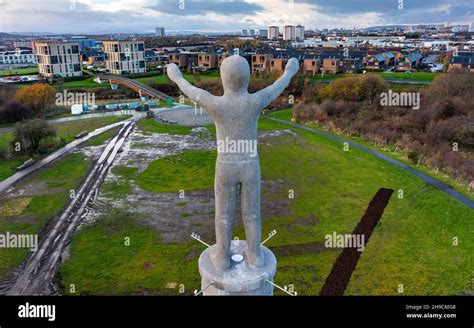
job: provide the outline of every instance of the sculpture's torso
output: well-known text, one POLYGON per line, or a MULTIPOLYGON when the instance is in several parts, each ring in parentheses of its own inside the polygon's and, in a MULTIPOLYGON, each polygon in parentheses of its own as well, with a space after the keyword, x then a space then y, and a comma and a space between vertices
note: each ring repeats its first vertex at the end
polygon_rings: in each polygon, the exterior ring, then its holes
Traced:
POLYGON ((228 147, 224 150, 218 148, 218 162, 237 162, 258 160, 258 155, 256 147, 257 143, 257 127, 260 110, 260 103, 256 97, 248 93, 240 94, 226 95, 216 98, 211 106, 210 110, 216 126, 217 138, 218 143, 227 143, 228 147), (229 143, 233 143, 236 147, 235 148, 229 147, 229 143))

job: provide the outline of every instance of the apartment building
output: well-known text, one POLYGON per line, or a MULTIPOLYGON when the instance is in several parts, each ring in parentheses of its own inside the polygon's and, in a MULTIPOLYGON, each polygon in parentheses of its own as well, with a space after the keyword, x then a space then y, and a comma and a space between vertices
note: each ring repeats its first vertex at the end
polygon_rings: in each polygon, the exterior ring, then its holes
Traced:
POLYGON ((270 64, 270 71, 271 73, 282 72, 284 71, 287 63, 289 59, 287 58, 272 58, 270 64))
POLYGON ((218 67, 218 54, 212 53, 199 53, 198 56, 198 67, 199 69, 204 71, 208 70, 217 69, 218 67))
POLYGON ((223 53, 218 55, 218 68, 220 68, 223 61, 225 59, 230 56, 232 55, 228 53, 223 53))
POLYGON ((295 28, 295 35, 294 37, 296 41, 304 41, 305 38, 304 33, 304 26, 298 25, 295 28))
POLYGON ((80 61, 79 44, 75 43, 42 42, 35 42, 34 44, 37 57, 38 67, 40 75, 50 78, 55 77, 68 77, 81 76, 82 73, 80 61))
POLYGON ((25 65, 28 64, 35 64, 37 63, 37 59, 36 54, 34 54, 32 50, 18 50, 16 51, 10 51, 0 52, 0 64, 25 65))
POLYGON ((312 58, 305 58, 303 61, 302 70, 304 75, 314 75, 320 72, 322 62, 321 59, 318 59, 314 57, 312 58))
POLYGON ((173 54, 169 54, 169 63, 173 63, 177 65, 180 68, 185 68, 188 66, 189 58, 189 54, 179 53, 171 53, 173 54))
POLYGON ((323 59, 322 71, 326 74, 336 75, 337 74, 341 72, 342 70, 341 60, 336 58, 326 58, 328 59, 323 59))
POLYGON ((270 26, 268 29, 268 39, 273 40, 277 40, 279 36, 279 27, 277 26, 270 26))
POLYGON ((259 74, 267 74, 270 72, 271 64, 271 60, 273 59, 273 55, 271 54, 253 54, 252 56, 251 69, 252 74, 256 73, 259 74))
POLYGON ((283 27, 283 40, 291 41, 296 39, 296 31, 295 26, 288 25, 283 27))
POLYGON ((145 58, 145 46, 143 41, 104 41, 103 44, 104 48, 106 69, 113 74, 118 74, 141 73, 146 71, 145 58))

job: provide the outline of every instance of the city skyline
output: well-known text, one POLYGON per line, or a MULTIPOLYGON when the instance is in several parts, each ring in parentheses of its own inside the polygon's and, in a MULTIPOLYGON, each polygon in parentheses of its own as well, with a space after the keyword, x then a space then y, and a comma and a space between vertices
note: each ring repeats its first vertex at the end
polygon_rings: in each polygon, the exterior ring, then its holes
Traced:
POLYGON ((361 28, 384 25, 437 24, 448 22, 452 24, 465 24, 474 21, 474 0, 462 0, 455 3, 446 3, 440 0, 395 0, 384 2, 372 0, 348 0, 337 2, 318 0, 235 0, 231 1, 213 0, 192 1, 188 0, 140 0, 136 1, 124 0, 68 0, 22 1, 0 0, 0 32, 59 33, 82 34, 131 33, 154 33, 155 26, 165 26, 167 31, 233 32, 252 27, 266 27, 272 25, 304 25, 307 29, 318 28, 361 28))

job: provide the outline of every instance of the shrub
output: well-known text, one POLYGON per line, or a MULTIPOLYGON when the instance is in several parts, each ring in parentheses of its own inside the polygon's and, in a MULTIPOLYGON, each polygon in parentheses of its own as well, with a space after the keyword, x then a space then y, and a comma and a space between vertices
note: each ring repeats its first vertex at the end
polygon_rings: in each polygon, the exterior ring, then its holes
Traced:
POLYGON ((21 146, 21 153, 32 155, 37 154, 39 149, 40 143, 42 140, 56 135, 56 132, 52 126, 43 121, 39 120, 30 120, 22 122, 16 124, 14 130, 12 144, 19 142, 21 146))

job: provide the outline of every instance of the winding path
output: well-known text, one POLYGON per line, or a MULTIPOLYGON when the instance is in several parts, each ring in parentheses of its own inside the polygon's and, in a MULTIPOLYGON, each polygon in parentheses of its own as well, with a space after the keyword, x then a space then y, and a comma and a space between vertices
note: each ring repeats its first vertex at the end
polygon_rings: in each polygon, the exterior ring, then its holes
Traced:
POLYGON ((343 143, 346 142, 350 145, 363 151, 372 154, 378 158, 397 166, 417 176, 427 183, 446 193, 470 208, 474 210, 474 201, 466 197, 452 188, 436 179, 431 177, 408 165, 403 163, 383 154, 358 144, 352 142, 337 136, 291 122, 271 117, 265 116, 264 118, 277 122, 286 124, 294 127, 303 130, 329 138, 343 143))

